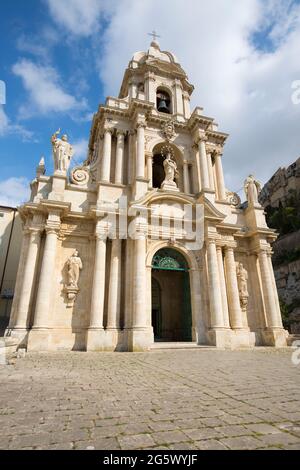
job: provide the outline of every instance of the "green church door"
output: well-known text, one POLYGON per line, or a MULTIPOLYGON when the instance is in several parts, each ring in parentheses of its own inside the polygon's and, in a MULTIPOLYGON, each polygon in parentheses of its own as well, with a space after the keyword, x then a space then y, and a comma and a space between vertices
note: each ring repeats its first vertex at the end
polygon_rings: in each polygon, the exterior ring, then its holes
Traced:
POLYGON ((188 267, 184 257, 174 249, 166 248, 158 251, 155 255, 152 262, 152 323, 155 341, 192 341, 192 319, 190 290, 189 273, 188 267))

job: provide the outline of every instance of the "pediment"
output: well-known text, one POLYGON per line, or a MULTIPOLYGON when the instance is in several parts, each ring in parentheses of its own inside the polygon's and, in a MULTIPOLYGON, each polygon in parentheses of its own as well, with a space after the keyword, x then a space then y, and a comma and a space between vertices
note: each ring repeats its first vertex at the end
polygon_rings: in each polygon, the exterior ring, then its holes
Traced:
POLYGON ((206 198, 204 198, 200 201, 193 197, 185 195, 184 193, 172 192, 163 192, 157 189, 153 189, 140 199, 132 204, 132 206, 141 207, 145 207, 151 210, 151 206, 157 207, 161 207, 162 212, 165 214, 170 210, 174 213, 174 208, 179 211, 179 207, 183 212, 184 208, 184 205, 191 205, 195 206, 198 202, 198 204, 204 204, 204 215, 206 219, 213 220, 217 222, 222 222, 226 218, 226 214, 224 214, 217 209, 212 202, 211 202, 206 198))

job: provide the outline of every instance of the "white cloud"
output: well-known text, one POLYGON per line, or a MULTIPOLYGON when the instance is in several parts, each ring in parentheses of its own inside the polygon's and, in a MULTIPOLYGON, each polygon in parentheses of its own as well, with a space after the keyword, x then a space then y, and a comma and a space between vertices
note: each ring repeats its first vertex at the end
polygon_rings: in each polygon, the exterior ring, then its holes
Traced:
POLYGON ((12 207, 15 207, 28 200, 30 195, 29 181, 24 177, 11 177, 6 180, 0 181, 0 205, 12 207))
POLYGON ((231 134, 225 148, 223 165, 225 170, 227 186, 234 190, 241 188, 244 178, 251 172, 263 181, 269 178, 278 167, 292 162, 299 155, 300 143, 299 123, 300 119, 300 107, 291 103, 291 83, 300 78, 299 46, 300 40, 299 5, 289 0, 244 0, 240 2, 233 0, 219 0, 201 1, 167 0, 163 2, 156 0, 124 0, 118 3, 105 34, 105 50, 98 63, 101 78, 104 84, 106 95, 117 95, 125 68, 135 51, 148 49, 150 39, 145 33, 154 28, 163 35, 160 40, 161 48, 175 53, 195 87, 192 104, 204 107, 204 113, 215 118, 220 130, 231 134), (269 52, 254 47, 253 33, 268 34, 269 52))
POLYGON ((4 106, 0 105, 0 137, 3 137, 11 134, 18 135, 19 135, 24 142, 35 141, 37 141, 34 136, 33 132, 26 129, 26 128, 19 124, 12 124, 4 109, 4 106))
POLYGON ((83 0, 46 0, 51 15, 53 19, 66 33, 70 33, 76 36, 85 36, 87 37, 99 32, 100 20, 101 16, 107 12, 105 11, 109 8, 109 4, 114 3, 113 0, 83 0))
POLYGON ((74 155, 73 162, 76 165, 81 163, 87 158, 88 144, 88 140, 83 138, 76 141, 72 144, 73 148, 74 155))
POLYGON ((37 113, 46 114, 50 112, 62 112, 66 113, 74 111, 86 110, 87 105, 84 99, 80 101, 63 89, 59 75, 53 67, 36 64, 28 59, 20 59, 13 67, 13 73, 22 79, 25 88, 29 94, 29 102, 20 108, 20 117, 27 118, 37 113))

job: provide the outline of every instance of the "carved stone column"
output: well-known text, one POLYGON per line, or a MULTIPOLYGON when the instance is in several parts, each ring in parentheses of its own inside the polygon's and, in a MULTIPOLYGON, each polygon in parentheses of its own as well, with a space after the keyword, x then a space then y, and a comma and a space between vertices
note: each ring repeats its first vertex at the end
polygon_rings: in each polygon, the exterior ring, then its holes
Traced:
POLYGON ((154 340, 152 327, 147 319, 147 314, 148 310, 146 304, 147 297, 146 292, 146 234, 146 220, 142 217, 136 219, 136 226, 135 239, 133 240, 132 289, 132 307, 133 311, 132 322, 132 326, 129 338, 129 349, 133 351, 141 351, 149 349, 154 340))
POLYGON ((122 130, 118 130, 117 133, 117 146, 116 151, 115 172, 115 183, 118 184, 122 184, 123 182, 123 173, 124 151, 124 142, 125 132, 122 130))
POLYGON ((16 309, 14 325, 12 326, 16 329, 26 329, 28 326, 30 302, 32 298, 33 284, 40 244, 41 234, 40 230, 28 228, 24 234, 24 239, 28 236, 28 247, 20 289, 18 304, 16 309))
POLYGON ((94 266, 92 288, 91 306, 90 313, 89 329, 103 329, 104 300, 105 292, 105 279, 106 257, 106 246, 107 242, 106 235, 97 233, 95 237, 96 239, 95 257, 94 266))
POLYGON ((275 302, 276 302, 278 319, 278 323, 283 329, 283 326, 281 312, 278 294, 274 272, 272 261, 272 254, 271 250, 267 252, 268 259, 270 274, 273 286, 275 302))
POLYGON ((186 160, 184 160, 183 165, 183 170, 184 188, 184 192, 188 194, 190 194, 190 187, 189 174, 189 170, 188 161, 186 160))
POLYGON ((228 305, 226 287, 225 277, 224 270, 223 255, 221 246, 217 246, 217 251, 218 265, 219 271, 220 285, 222 301, 224 326, 228 328, 230 327, 229 320, 229 316, 228 305))
POLYGON ((268 254, 265 250, 261 250, 258 254, 259 263, 261 275, 262 286, 266 317, 267 317, 267 324, 268 328, 282 328, 282 322, 280 312, 277 305, 276 301, 276 297, 277 291, 274 291, 274 285, 272 281, 273 270, 271 271, 268 258, 268 254))
POLYGON ((113 129, 107 128, 104 131, 103 153, 102 157, 101 174, 101 180, 105 182, 109 182, 110 181, 111 159, 111 141, 112 137, 113 129))
POLYGON ((221 293, 219 274, 219 270, 217 256, 216 245, 215 240, 208 240, 207 253, 208 272, 209 294, 210 303, 211 321, 211 328, 224 328, 223 311, 221 293))
POLYGON ((213 169, 212 160, 212 151, 211 147, 208 147, 207 150, 208 171, 209 175, 209 186, 211 190, 215 190, 215 186, 213 169))
POLYGON ((232 329, 243 329, 242 313, 240 305, 239 293, 237 280, 236 267, 234 256, 234 251, 233 247, 227 246, 225 248, 225 265, 226 271, 227 291, 228 303, 230 319, 230 324, 232 329))
POLYGON ((134 242, 135 249, 134 258, 133 286, 133 328, 146 326, 145 311, 145 305, 146 293, 145 289, 146 283, 146 268, 145 264, 146 248, 146 240, 144 234, 141 233, 137 235, 137 238, 134 242))
POLYGON ((205 142, 207 141, 207 137, 205 135, 201 135, 199 139, 198 145, 199 149, 200 168, 201 186, 201 190, 204 191, 208 189, 210 185, 209 182, 208 164, 207 160, 206 147, 205 142))
POLYGON ((152 188, 153 186, 153 157, 151 152, 149 152, 146 154, 147 168, 147 177, 149 181, 149 188, 152 188))
POLYGON ((37 293, 36 305, 34 319, 33 329, 41 329, 48 328, 49 324, 49 312, 52 298, 51 287, 53 284, 54 273, 56 257, 56 252, 58 232, 58 229, 49 225, 46 228, 46 237, 42 262, 37 293))
POLYGON ((136 170, 136 178, 144 178, 145 176, 145 128, 146 126, 144 122, 139 122, 137 125, 137 149, 136 170))
POLYGON ((224 176, 222 164, 222 150, 223 149, 219 148, 214 152, 215 162, 215 167, 216 175, 217 187, 218 199, 222 201, 227 199, 226 198, 226 192, 224 180, 224 176))
POLYGON ((107 328, 115 329, 116 328, 120 328, 120 312, 121 290, 121 266, 122 244, 122 240, 118 239, 114 239, 112 242, 110 270, 109 288, 108 295, 108 309, 107 328))

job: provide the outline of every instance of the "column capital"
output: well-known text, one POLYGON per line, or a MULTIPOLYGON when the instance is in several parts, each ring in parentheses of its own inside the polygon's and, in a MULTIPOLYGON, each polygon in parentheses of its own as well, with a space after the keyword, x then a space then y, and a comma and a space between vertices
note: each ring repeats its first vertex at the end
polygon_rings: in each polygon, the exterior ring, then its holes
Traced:
POLYGON ((112 135, 114 133, 115 129, 112 127, 107 127, 105 126, 103 130, 103 133, 104 135, 109 133, 110 134, 112 135))
POLYGON ((229 242, 227 241, 225 245, 224 243, 224 247, 225 251, 231 252, 235 252, 234 251, 237 247, 237 243, 235 241, 229 242))
POLYGON ((217 145, 219 146, 214 147, 213 152, 215 156, 220 156, 220 158, 223 154, 223 147, 221 145, 217 145))
POLYGON ((190 162, 187 160, 183 160, 183 164, 185 165, 189 165, 190 162))
POLYGON ((152 161, 153 156, 152 152, 148 151, 145 151, 145 155, 147 159, 151 159, 152 161))
POLYGON ((144 130, 147 126, 145 121, 138 121, 136 124, 136 130, 141 129, 139 128, 144 128, 144 130))
POLYGON ((50 234, 55 234, 57 236, 59 235, 59 231, 60 227, 50 225, 46 225, 45 228, 45 232, 46 230, 47 235, 50 234))
POLYGON ((213 145, 209 143, 207 143, 206 146, 206 152, 209 154, 213 154, 215 150, 216 147, 213 145))
POLYGON ((204 142, 204 143, 207 142, 208 138, 205 132, 199 129, 198 129, 195 134, 195 143, 199 145, 199 143, 204 142))
POLYGON ((126 133, 126 130, 122 129, 116 129, 116 133, 117 137, 125 137, 126 133))

